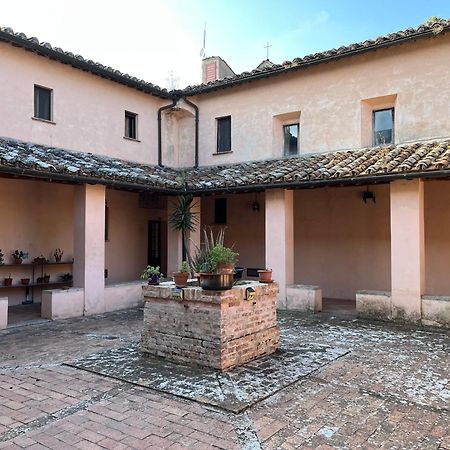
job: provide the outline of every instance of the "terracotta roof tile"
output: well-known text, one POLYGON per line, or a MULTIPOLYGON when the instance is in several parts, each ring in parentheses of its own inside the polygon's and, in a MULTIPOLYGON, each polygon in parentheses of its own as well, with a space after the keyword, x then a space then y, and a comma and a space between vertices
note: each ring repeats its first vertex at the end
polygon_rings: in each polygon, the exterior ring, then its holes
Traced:
POLYGON ((0 138, 0 172, 43 178, 65 179, 82 182, 103 184, 133 189, 154 190, 175 194, 185 191, 201 193, 229 190, 246 190, 278 187, 312 187, 317 185, 370 183, 385 180, 386 175, 391 179, 407 176, 433 176, 437 174, 450 177, 450 140, 412 143, 399 145, 303 155, 293 157, 241 163, 230 165, 209 166, 179 170, 170 168, 132 162, 89 153, 71 151, 4 138, 0 138))
POLYGON ((421 25, 416 28, 410 28, 373 39, 369 39, 362 42, 356 43, 325 51, 295 58, 291 61, 286 61, 281 64, 274 64, 271 66, 263 67, 255 73, 255 71, 249 72, 243 72, 232 77, 194 86, 188 86, 184 89, 176 92, 180 95, 195 95, 229 87, 245 82, 267 77, 273 75, 278 75, 282 72, 297 70, 303 67, 328 61, 332 59, 347 57, 357 52, 367 52, 382 47, 391 46, 409 40, 413 40, 423 37, 430 37, 441 33, 450 30, 450 20, 440 20, 436 22, 421 25))
POLYGON ((382 177, 388 175, 393 179, 402 177, 406 175, 420 175, 426 177, 438 171, 447 171, 450 177, 450 140, 423 142, 361 149, 355 150, 305 155, 280 159, 248 162, 226 166, 212 166, 186 170, 185 172, 190 190, 199 192, 218 191, 226 189, 234 190, 282 186, 287 187, 308 187, 316 184, 339 183, 361 183, 370 178, 370 182, 375 182, 382 177))

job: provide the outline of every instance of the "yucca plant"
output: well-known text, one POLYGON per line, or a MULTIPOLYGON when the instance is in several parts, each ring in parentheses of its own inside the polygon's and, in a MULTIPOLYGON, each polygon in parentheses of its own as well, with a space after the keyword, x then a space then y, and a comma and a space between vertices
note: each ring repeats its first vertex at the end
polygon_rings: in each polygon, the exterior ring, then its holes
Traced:
POLYGON ((172 211, 169 217, 169 222, 175 231, 181 231, 182 235, 182 260, 186 261, 190 264, 191 257, 188 255, 187 238, 187 232, 193 232, 200 223, 200 218, 198 213, 192 210, 196 206, 191 195, 180 195, 172 206, 172 211))

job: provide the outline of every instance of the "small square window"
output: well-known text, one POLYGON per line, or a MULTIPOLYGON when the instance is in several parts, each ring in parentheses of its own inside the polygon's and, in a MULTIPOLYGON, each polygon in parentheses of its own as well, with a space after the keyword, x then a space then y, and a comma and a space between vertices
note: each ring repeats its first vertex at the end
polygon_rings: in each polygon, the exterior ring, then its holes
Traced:
POLYGON ((214 223, 217 224, 226 224, 227 222, 227 199, 225 198, 218 198, 220 199, 215 199, 214 216, 214 223))
POLYGON ((52 90, 50 89, 35 85, 34 88, 34 117, 37 118, 50 121, 52 120, 52 90))
POLYGON ((373 111, 373 146, 392 144, 394 141, 394 108, 388 108, 390 109, 385 109, 373 111))
POLYGON ((298 147, 299 127, 299 123, 284 125, 283 128, 283 148, 284 156, 290 156, 298 154, 298 147))
POLYGON ((132 139, 137 139, 137 114, 131 112, 125 111, 125 137, 132 139))
POLYGON ((217 153, 227 152, 231 151, 231 115, 226 117, 218 118, 217 121, 217 153))

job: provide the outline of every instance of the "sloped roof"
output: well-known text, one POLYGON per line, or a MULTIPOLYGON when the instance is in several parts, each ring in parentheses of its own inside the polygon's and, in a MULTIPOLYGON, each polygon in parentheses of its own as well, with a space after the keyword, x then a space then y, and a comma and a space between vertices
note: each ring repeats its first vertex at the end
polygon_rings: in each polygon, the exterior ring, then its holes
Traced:
POLYGON ((189 187, 196 192, 234 191, 261 188, 291 187, 304 188, 325 185, 339 185, 381 182, 406 177, 450 176, 450 139, 441 141, 422 142, 335 152, 304 155, 293 157, 219 166, 203 167, 186 171, 189 187))
POLYGON ((154 95, 161 98, 172 98, 167 90, 153 84, 114 69, 91 60, 87 60, 81 56, 70 52, 65 51, 46 42, 41 42, 35 37, 28 37, 23 33, 15 32, 10 28, 0 27, 0 40, 11 44, 34 52, 38 54, 61 62, 82 70, 88 71, 94 74, 111 80, 138 90, 154 95))
POLYGON ((90 153, 78 152, 24 142, 6 138, 0 138, 0 173, 5 173, 57 180, 63 180, 93 184, 103 184, 122 188, 148 190, 166 192, 176 192, 184 187, 179 177, 180 173, 173 169, 151 165, 146 165, 90 153))
POLYGON ((309 55, 279 64, 264 64, 264 61, 254 70, 207 83, 193 86, 188 86, 183 89, 170 91, 91 60, 87 60, 81 56, 65 51, 46 42, 40 42, 36 37, 28 37, 23 33, 15 32, 10 28, 0 27, 0 40, 31 51, 35 53, 77 68, 162 98, 173 98, 206 93, 212 91, 229 87, 246 82, 253 81, 287 72, 298 70, 313 65, 387 47, 422 38, 431 37, 450 30, 450 20, 440 20, 432 23, 423 24, 415 28, 410 28, 397 32, 330 50, 309 55))
POLYGON ((432 37, 450 30, 450 20, 440 20, 435 22, 420 25, 416 28, 408 28, 404 30, 375 38, 329 50, 322 52, 307 55, 301 58, 296 58, 291 61, 287 61, 281 64, 263 65, 261 64, 255 69, 250 72, 244 72, 235 76, 213 81, 203 84, 193 86, 189 86, 182 90, 178 91, 179 94, 186 95, 196 95, 230 87, 243 83, 302 69, 310 66, 335 60, 379 49, 379 48, 388 47, 421 38, 432 37))
POLYGON ((395 179, 419 177, 450 177, 450 139, 437 141, 411 143, 394 146, 378 147, 304 155, 293 157, 215 166, 206 166, 198 168, 176 169, 146 164, 142 164, 90 153, 76 152, 4 138, 0 138, 0 173, 92 184, 100 184, 125 189, 155 191, 173 194, 188 192, 196 194, 232 191, 247 191, 281 187, 286 188, 307 188, 329 185, 366 184, 391 181, 395 179))

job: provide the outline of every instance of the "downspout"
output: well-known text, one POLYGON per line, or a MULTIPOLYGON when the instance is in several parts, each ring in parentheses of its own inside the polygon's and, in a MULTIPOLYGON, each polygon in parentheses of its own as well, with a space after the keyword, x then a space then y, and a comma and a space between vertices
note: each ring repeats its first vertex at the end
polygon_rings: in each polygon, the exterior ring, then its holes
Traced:
POLYGON ((178 101, 178 98, 173 98, 172 103, 173 104, 167 105, 166 105, 158 109, 158 166, 163 166, 162 161, 162 128, 161 124, 162 120, 162 111, 168 109, 175 107, 178 101))
POLYGON ((195 112, 195 153, 194 168, 198 168, 199 152, 198 148, 199 136, 199 110, 198 106, 186 98, 182 99, 189 105, 194 108, 195 112))

